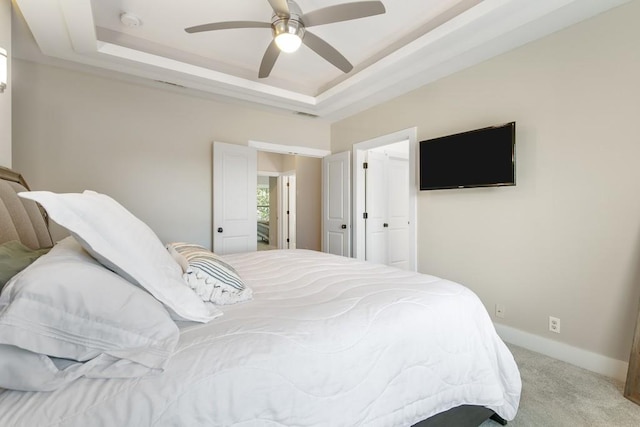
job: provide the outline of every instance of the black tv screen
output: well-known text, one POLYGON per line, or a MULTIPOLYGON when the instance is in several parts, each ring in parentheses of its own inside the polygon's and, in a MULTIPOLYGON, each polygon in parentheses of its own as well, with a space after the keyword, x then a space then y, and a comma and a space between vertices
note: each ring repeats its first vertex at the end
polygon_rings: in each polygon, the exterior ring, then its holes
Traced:
POLYGON ((507 124, 479 129, 423 141, 420 142, 420 190, 430 190, 475 187, 504 186, 515 185, 515 121, 507 124))

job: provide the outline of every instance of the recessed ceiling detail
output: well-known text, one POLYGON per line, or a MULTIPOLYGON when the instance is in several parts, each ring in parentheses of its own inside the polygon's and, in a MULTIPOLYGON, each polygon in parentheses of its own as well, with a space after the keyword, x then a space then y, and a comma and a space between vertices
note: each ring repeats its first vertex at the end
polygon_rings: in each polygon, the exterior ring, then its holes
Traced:
MULTIPOLYGON (((268 0, 273 10, 271 22, 255 21, 228 21, 203 24, 184 29, 188 34, 222 30, 238 29, 271 28, 273 35, 273 39, 267 48, 261 62, 258 77, 265 78, 269 76, 280 53, 295 53, 303 43, 328 62, 345 73, 351 72, 353 65, 337 50, 321 38, 306 29, 310 27, 330 24, 364 18, 385 13, 385 7, 381 1, 364 1, 340 4, 323 8, 304 14, 296 2, 292 0, 268 0)), ((372 26, 369 31, 376 31, 372 26)))
MULTIPOLYGON (((279 55, 265 78, 259 79, 256 72, 274 38, 264 35, 265 28, 247 28, 189 34, 184 30, 207 22, 248 21, 272 23, 268 18, 289 3, 284 0, 191 0, 187 2, 159 2, 152 0, 14 0, 26 22, 42 54, 73 64, 155 81, 161 81, 181 86, 186 90, 308 114, 331 120, 343 118, 607 10, 630 0, 428 0, 381 0, 386 12, 351 21, 346 9, 339 9, 340 5, 353 0, 295 0, 302 23, 308 28, 315 10, 339 10, 347 20, 313 27, 313 34, 335 50, 354 67, 346 74, 334 64, 332 54, 318 54, 318 49, 302 48, 293 53, 279 55)), ((20 58, 20 49, 13 51, 20 58)), ((308 46, 304 35, 301 42, 308 46)))

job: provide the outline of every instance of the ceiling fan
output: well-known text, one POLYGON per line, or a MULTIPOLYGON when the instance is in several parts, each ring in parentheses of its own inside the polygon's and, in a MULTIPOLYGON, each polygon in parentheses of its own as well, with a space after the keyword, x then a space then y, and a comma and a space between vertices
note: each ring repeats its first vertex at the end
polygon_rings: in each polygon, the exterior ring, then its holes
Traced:
POLYGON ((274 11, 271 22, 243 21, 232 21, 212 23, 185 28, 186 33, 194 33, 227 29, 250 28, 271 28, 273 37, 262 59, 259 71, 259 79, 268 77, 281 51, 288 52, 295 52, 303 43, 323 58, 347 74, 354 66, 338 51, 322 39, 305 29, 314 26, 356 19, 385 13, 385 7, 381 1, 365 1, 341 4, 327 7, 303 14, 299 6, 292 0, 267 0, 274 11))

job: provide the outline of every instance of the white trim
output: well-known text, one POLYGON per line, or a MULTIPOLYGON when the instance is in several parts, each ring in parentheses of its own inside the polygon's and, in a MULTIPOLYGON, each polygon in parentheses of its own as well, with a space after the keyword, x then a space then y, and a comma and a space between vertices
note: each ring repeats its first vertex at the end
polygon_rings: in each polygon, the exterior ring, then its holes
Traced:
POLYGON ((95 52, 97 48, 97 39, 92 12, 92 7, 91 3, 80 0, 59 0, 61 10, 65 20, 70 40, 73 47, 74 51, 80 54, 91 54, 95 52))
POLYGON ((307 95, 239 77, 195 65, 130 48, 102 41, 97 41, 96 44, 98 53, 150 66, 154 66, 164 70, 173 71, 194 77, 201 78, 239 89, 252 89, 262 93, 288 100, 298 102, 306 106, 311 106, 315 105, 316 101, 314 97, 307 95))
POLYGON ((266 171, 257 171, 257 175, 259 176, 276 177, 280 176, 281 174, 280 172, 266 171))
POLYGON ((602 375, 616 379, 625 382, 628 368, 628 363, 550 339, 519 330, 496 322, 494 325, 498 334, 504 341, 574 365, 602 375))
POLYGON ((260 151, 270 152, 284 154, 305 156, 309 157, 322 158, 332 153, 328 150, 324 150, 306 147, 280 144, 250 140, 247 146, 255 148, 260 151))
POLYGON ((362 163, 367 150, 407 140, 409 141, 409 201, 410 205, 409 212, 409 234, 413 240, 410 250, 409 270, 417 271, 417 171, 416 165, 418 157, 417 146, 417 128, 413 127, 364 141, 353 145, 353 153, 352 168, 353 184, 352 193, 354 197, 353 201, 352 218, 353 234, 352 257, 364 260, 364 250, 358 252, 358 248, 364 248, 364 220, 362 216, 364 209, 364 171, 357 166, 362 163))

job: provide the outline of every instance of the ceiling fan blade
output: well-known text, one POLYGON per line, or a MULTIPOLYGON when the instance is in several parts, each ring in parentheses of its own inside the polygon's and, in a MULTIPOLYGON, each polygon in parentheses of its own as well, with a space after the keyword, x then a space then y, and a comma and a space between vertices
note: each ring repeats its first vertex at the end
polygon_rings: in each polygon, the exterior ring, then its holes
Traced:
POLYGON ((338 51, 322 39, 307 31, 304 35, 302 42, 323 58, 344 72, 347 73, 353 69, 353 65, 338 51))
POLYGON ((288 3, 287 0, 268 0, 268 1, 276 15, 287 18, 291 15, 290 14, 288 3))
POLYGON ((184 29, 188 33, 193 33, 217 30, 231 29, 248 28, 270 28, 271 24, 266 22, 246 21, 230 21, 226 22, 222 22, 205 24, 186 28, 184 29))
POLYGON ((272 40, 267 49, 264 55, 260 66, 258 78, 264 78, 268 77, 271 72, 276 61, 280 53, 280 49, 276 46, 275 40, 272 40))
POLYGON ((381 1, 363 1, 361 2, 348 3, 331 6, 313 11, 302 16, 302 20, 305 26, 308 27, 356 19, 382 14, 386 12, 384 5, 381 1))

